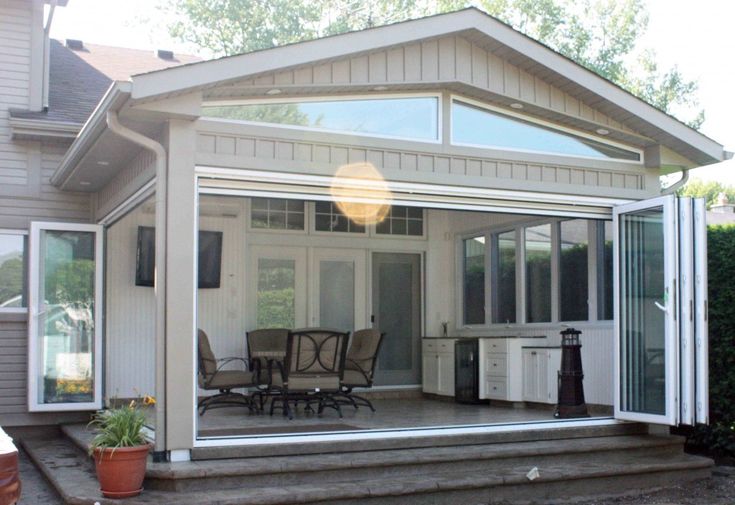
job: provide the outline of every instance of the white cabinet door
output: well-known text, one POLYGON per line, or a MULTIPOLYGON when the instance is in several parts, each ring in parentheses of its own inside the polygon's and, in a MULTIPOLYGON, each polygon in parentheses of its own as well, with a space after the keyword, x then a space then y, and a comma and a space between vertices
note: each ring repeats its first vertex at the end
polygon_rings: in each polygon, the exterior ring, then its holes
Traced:
POLYGON ((438 394, 446 396, 454 396, 455 392, 455 379, 454 352, 437 352, 438 372, 438 394))
POLYGON ((523 381, 523 401, 539 401, 539 375, 540 377, 538 355, 535 350, 528 349, 524 349, 522 353, 523 381))
POLYGON ((423 391, 427 393, 438 394, 439 374, 437 354, 434 352, 429 352, 425 351, 422 355, 422 363, 423 391))

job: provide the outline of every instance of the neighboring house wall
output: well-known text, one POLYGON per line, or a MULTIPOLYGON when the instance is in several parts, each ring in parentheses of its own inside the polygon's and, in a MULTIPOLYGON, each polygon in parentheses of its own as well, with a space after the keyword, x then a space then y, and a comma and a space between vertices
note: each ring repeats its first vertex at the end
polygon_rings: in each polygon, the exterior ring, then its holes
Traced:
MULTIPOLYGON (((40 104, 34 94, 38 88, 36 54, 41 23, 38 19, 38 1, 0 0, 0 229, 13 229, 28 230, 32 221, 67 221, 88 222, 90 218, 89 194, 59 191, 49 183, 49 179, 68 146, 65 142, 18 141, 11 138, 8 108, 26 109, 40 104)), ((0 425, 47 424, 57 421, 60 416, 45 414, 28 414, 27 409, 27 316, 23 314, 0 314, 0 425)), ((63 415, 69 418, 75 414, 63 415)))

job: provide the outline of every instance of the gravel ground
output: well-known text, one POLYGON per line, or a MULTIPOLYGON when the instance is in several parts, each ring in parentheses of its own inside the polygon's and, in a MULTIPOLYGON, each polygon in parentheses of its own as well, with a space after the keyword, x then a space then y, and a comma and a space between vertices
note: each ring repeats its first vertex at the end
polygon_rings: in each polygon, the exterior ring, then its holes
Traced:
MULTIPOLYGON (((716 467, 712 478, 643 495, 578 502, 573 505, 735 505, 735 467, 716 467)), ((23 488, 21 500, 18 505, 64 505, 59 496, 29 459, 25 452, 21 450, 20 455, 20 470, 23 488)))

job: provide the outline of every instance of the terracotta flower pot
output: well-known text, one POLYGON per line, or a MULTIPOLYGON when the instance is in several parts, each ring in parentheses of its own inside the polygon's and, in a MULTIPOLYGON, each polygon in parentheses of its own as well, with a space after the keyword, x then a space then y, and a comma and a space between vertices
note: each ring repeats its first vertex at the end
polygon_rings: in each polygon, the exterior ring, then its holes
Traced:
POLYGON ((113 449, 108 448, 102 449, 98 448, 94 450, 95 467, 103 496, 110 498, 124 498, 136 496, 142 491, 142 486, 145 474, 148 453, 150 448, 150 444, 133 447, 124 447, 113 449))

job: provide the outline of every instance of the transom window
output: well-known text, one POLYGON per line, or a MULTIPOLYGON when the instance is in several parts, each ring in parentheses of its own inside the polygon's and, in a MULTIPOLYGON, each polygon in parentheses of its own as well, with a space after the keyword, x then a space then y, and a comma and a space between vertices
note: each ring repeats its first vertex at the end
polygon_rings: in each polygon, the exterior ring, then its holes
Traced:
POLYGON ((252 198, 251 203, 251 211, 250 222, 252 228, 279 230, 298 230, 303 231, 305 228, 305 202, 300 200, 260 198, 252 198))
POLYGON ((641 161, 640 153, 607 143, 598 141, 527 120, 514 117, 457 100, 453 100, 451 109, 452 119, 452 143, 461 145, 480 146, 566 155, 581 157, 630 161, 641 161))
POLYGON ((26 287, 25 283, 26 273, 26 250, 27 238, 25 234, 0 232, 0 312, 4 309, 12 310, 26 307, 26 287))
POLYGON ((315 203, 315 231, 354 233, 359 233, 364 234, 366 230, 365 226, 357 223, 346 216, 338 207, 336 203, 332 202, 324 202, 320 201, 315 203))
POLYGON ((423 236, 423 212, 422 208, 401 206, 392 206, 388 216, 376 225, 376 233, 384 235, 396 235, 419 236, 423 236))
POLYGON ((203 106, 203 116, 302 127, 323 130, 430 141, 438 141, 439 135, 438 97, 407 97, 288 102, 251 103, 232 105, 203 106))

